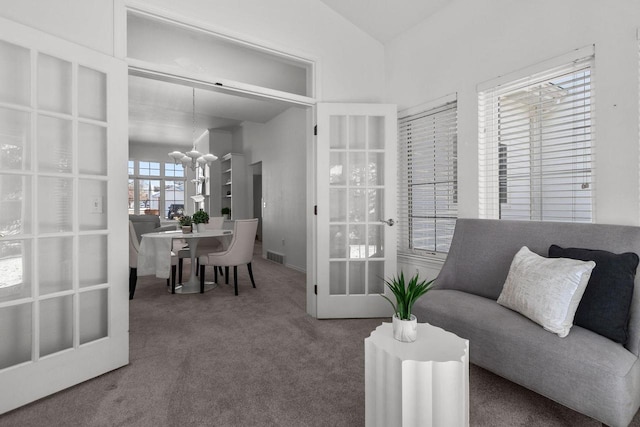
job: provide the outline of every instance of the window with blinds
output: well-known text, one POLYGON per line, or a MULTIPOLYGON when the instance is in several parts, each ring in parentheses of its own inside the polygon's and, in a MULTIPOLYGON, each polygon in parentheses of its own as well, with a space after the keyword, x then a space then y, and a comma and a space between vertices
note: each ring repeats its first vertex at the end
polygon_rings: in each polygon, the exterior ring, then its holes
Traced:
POLYGON ((593 52, 588 56, 523 78, 510 81, 479 91, 479 104, 480 216, 486 218, 547 221, 591 222, 593 209, 593 52))
POLYGON ((420 254, 439 252, 445 253, 449 250, 457 216, 457 102, 454 101, 430 110, 399 118, 399 207, 399 252, 420 254))

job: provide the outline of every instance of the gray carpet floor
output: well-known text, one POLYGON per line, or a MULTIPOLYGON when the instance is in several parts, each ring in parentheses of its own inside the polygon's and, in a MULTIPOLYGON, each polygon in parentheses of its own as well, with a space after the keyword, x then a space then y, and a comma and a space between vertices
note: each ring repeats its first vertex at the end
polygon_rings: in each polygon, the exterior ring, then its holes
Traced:
MULTIPOLYGON (((0 426, 364 426, 364 340, 384 319, 316 320, 305 313, 305 275, 255 256, 253 266, 257 289, 251 287, 246 268, 239 267, 240 296, 234 296, 232 286, 224 285, 202 295, 172 295, 166 292, 165 281, 151 277, 140 278, 134 301, 130 301, 130 365, 0 416, 0 426)), ((473 365, 470 369, 470 426, 601 426, 597 422, 473 365)), ((638 414, 631 426, 640 427, 638 414)))

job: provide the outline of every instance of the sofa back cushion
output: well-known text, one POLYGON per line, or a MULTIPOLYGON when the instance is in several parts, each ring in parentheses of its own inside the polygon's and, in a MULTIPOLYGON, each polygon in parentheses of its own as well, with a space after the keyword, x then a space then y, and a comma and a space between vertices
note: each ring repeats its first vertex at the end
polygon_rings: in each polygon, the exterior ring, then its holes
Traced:
MULTIPOLYGON (((501 220, 473 219, 458 219, 449 254, 436 281, 436 287, 446 289, 454 289, 497 300, 507 276, 512 259, 522 246, 526 246, 533 252, 546 257, 549 247, 554 244, 564 247, 593 248, 616 253, 632 252, 640 255, 640 227, 615 225, 501 220)), ((640 290, 639 275, 636 275, 629 325, 630 339, 626 345, 634 354, 638 354, 640 323, 640 290)))
POLYGON ((620 254, 616 254, 606 251, 581 248, 564 248, 552 244, 549 249, 549 256, 555 258, 568 258, 586 261, 595 261, 596 265, 592 273, 575 315, 574 324, 593 331, 621 344, 625 344, 628 338, 628 326, 629 314, 633 294, 636 271, 639 261, 638 255, 630 252, 620 254))

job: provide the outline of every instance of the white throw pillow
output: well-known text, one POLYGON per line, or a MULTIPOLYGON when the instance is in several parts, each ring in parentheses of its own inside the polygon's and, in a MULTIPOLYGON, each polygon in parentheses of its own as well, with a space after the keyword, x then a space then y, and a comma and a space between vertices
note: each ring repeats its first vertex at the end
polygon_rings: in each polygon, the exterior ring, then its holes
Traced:
POLYGON ((592 271, 596 264, 592 261, 582 261, 565 258, 545 258, 531 252, 526 246, 521 248, 514 257, 502 291, 497 301, 499 304, 518 312, 539 324, 546 330, 557 334, 561 337, 566 337, 573 323, 574 316, 590 277, 592 271))

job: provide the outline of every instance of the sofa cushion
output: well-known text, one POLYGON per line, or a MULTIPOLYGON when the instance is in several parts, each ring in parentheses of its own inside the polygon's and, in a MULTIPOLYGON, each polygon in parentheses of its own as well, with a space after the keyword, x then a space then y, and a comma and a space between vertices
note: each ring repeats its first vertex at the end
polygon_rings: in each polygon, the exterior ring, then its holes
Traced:
POLYGON ((497 301, 499 304, 518 312, 539 324, 546 330, 557 334, 561 337, 566 337, 573 324, 573 319, 577 308, 595 264, 593 261, 584 261, 562 258, 545 258, 532 252, 525 246, 520 249, 514 257, 502 291, 497 301))
POLYGON ((469 352, 470 362, 486 369, 588 415, 603 420, 609 420, 608 425, 629 425, 628 407, 633 407, 636 393, 631 391, 637 387, 637 379, 640 374, 638 357, 623 347, 592 331, 574 325, 566 339, 549 333, 527 318, 498 304, 494 300, 459 291, 434 289, 416 302, 412 311, 418 318, 419 322, 427 322, 469 340, 469 352))
POLYGON ((639 261, 638 255, 632 252, 617 254, 608 251, 577 248, 564 248, 552 244, 549 249, 549 257, 556 258, 568 258, 586 261, 593 261, 597 264, 592 273, 575 315, 574 324, 593 331, 618 343, 625 344, 628 338, 628 324, 636 271, 639 261))

